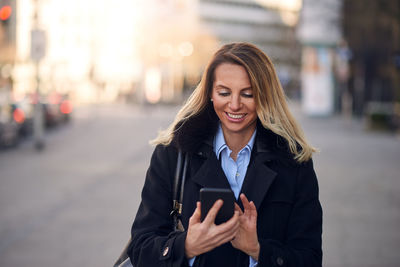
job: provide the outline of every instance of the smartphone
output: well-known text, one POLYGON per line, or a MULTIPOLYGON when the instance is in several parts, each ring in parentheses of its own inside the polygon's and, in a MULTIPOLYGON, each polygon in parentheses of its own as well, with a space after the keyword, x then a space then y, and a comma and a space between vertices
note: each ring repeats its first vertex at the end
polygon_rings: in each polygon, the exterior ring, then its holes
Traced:
POLYGON ((203 221, 207 215, 209 210, 211 209, 215 202, 219 199, 223 200, 223 205, 220 209, 217 215, 215 220, 215 224, 220 224, 227 221, 233 216, 234 212, 234 205, 235 199, 234 195, 232 191, 228 189, 218 188, 201 188, 200 191, 201 213, 201 221, 203 221))

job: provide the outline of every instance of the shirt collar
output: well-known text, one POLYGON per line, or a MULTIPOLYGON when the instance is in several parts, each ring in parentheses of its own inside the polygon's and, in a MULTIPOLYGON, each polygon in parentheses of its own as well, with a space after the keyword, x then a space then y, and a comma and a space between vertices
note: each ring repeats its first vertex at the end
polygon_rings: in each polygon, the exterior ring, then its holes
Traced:
MULTIPOLYGON (((229 149, 227 145, 226 144, 223 133, 221 123, 219 123, 218 128, 216 134, 214 138, 213 147, 215 153, 217 157, 218 160, 220 156, 220 154, 225 148, 229 149)), ((253 148, 255 142, 255 138, 257 129, 255 129, 255 130, 247 145, 241 150, 246 149, 248 149, 250 153, 253 148)))

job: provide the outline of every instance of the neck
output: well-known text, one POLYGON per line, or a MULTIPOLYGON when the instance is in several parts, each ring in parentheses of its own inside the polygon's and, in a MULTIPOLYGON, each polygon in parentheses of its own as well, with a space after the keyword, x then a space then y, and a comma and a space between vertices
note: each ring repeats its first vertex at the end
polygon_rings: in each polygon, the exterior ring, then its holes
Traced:
POLYGON ((255 125, 253 128, 243 133, 232 133, 223 130, 225 141, 230 150, 232 151, 232 155, 234 159, 235 159, 240 150, 246 146, 250 140, 255 130, 255 125))

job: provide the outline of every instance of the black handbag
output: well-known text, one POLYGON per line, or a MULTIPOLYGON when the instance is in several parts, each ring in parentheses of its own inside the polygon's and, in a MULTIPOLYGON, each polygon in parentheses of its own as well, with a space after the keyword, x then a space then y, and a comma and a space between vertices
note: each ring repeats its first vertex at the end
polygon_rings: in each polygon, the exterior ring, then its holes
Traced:
MULTIPOLYGON (((170 216, 172 216, 174 224, 174 231, 185 231, 181 221, 182 205, 184 189, 185 180, 187 171, 188 161, 188 153, 183 154, 180 150, 178 153, 177 164, 174 178, 173 195, 172 212, 171 210, 170 216)), ((132 267, 130 259, 128 255, 128 248, 131 242, 131 237, 130 239, 115 263, 114 263, 113 267, 132 267)))

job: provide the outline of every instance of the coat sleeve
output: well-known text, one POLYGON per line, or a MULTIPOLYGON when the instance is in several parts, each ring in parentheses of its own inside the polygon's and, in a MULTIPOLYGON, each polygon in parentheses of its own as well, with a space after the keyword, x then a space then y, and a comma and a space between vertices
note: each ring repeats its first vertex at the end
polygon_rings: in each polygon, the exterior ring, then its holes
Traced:
POLYGON ((287 233, 287 240, 283 243, 275 240, 267 239, 263 239, 259 240, 260 246, 260 251, 258 267, 269 266, 306 267, 318 267, 322 266, 322 210, 318 196, 319 192, 317 179, 313 167, 312 159, 303 164, 299 167, 296 182, 296 187, 295 198, 293 208, 289 218, 287 233))
POLYGON ((186 232, 175 232, 173 229, 173 221, 170 215, 172 208, 172 185, 177 155, 173 148, 158 145, 153 153, 142 191, 142 199, 131 230, 132 241, 128 249, 128 253, 133 266, 138 267, 155 267, 161 266, 176 267, 187 266, 187 261, 184 250, 184 245, 186 237, 186 232))

